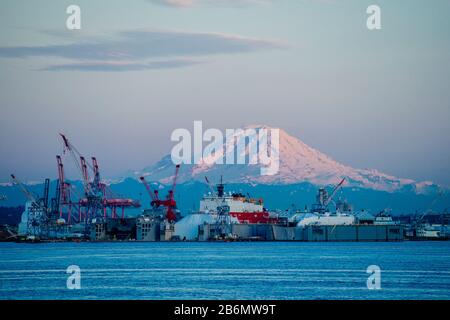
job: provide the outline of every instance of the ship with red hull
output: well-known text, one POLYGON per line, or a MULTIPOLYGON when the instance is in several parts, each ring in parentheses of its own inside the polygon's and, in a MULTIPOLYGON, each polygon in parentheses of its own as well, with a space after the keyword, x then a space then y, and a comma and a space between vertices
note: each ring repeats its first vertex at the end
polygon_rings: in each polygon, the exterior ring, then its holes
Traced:
MULTIPOLYGON (((255 199, 241 193, 229 192, 225 192, 224 184, 221 181, 216 187, 216 192, 211 187, 211 192, 203 197, 200 203, 200 212, 212 214, 218 213, 226 207, 225 211, 232 217, 238 220, 239 223, 254 224, 275 224, 279 223, 279 217, 265 209, 263 205, 263 199, 255 199)), ((206 178, 206 182, 210 183, 206 178)))

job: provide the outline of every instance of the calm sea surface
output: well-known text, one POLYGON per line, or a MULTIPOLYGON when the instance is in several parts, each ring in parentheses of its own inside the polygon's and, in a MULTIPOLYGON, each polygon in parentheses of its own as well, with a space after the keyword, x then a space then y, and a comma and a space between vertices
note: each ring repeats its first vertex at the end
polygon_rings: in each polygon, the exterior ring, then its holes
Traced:
POLYGON ((112 243, 64 243, 30 244, 0 243, 0 299, 450 299, 450 242, 353 243, 298 243, 294 242, 212 243, 151 243, 116 242, 112 243), (81 290, 69 290, 65 284, 69 275, 65 272, 70 265, 78 265, 81 270, 81 290), (381 269, 381 290, 369 290, 366 283, 369 275, 366 271, 369 265, 378 265, 381 269))

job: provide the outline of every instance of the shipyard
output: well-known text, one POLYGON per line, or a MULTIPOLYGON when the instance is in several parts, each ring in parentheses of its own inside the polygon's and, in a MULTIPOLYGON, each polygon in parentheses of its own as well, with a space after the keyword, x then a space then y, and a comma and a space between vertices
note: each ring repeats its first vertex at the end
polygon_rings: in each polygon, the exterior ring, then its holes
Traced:
POLYGON ((186 213, 179 210, 175 195, 181 164, 173 165, 173 177, 167 194, 161 194, 144 175, 139 177, 142 189, 148 200, 142 203, 138 200, 121 196, 115 192, 102 180, 99 163, 94 156, 89 163, 64 134, 60 134, 64 154, 73 161, 80 174, 83 191, 79 191, 66 177, 62 155, 55 156, 58 176, 54 190, 50 190, 50 179, 45 179, 43 194, 39 196, 30 191, 27 186, 12 173, 11 183, 22 192, 27 199, 18 227, 3 225, 1 231, 2 241, 34 242, 57 241, 217 241, 293 241, 316 242, 362 242, 367 241, 390 242, 409 240, 448 240, 450 236, 449 223, 450 215, 443 213, 439 219, 429 220, 430 212, 426 211, 415 217, 393 217, 387 209, 374 214, 364 210, 355 210, 352 204, 337 195, 346 182, 345 176, 334 187, 317 187, 315 201, 301 210, 269 210, 264 205, 263 194, 256 198, 246 194, 227 189, 221 175, 215 186, 206 175, 203 180, 207 191, 202 197, 197 210, 186 213), (131 209, 139 213, 131 216, 125 213, 131 209))
POLYGON ((403 314, 423 307, 419 300, 450 300, 450 91, 447 87, 450 82, 450 1, 407 1, 383 1, 205 0, 78 1, 74 4, 58 1, 0 0, 0 84, 0 302, 11 307, 12 315, 28 303, 32 315, 50 313, 60 316, 85 300, 82 311, 126 317, 141 309, 152 318, 170 319, 247 318, 289 318, 310 308, 315 313, 358 315, 375 310, 387 315, 380 307, 387 300, 403 314), (377 305, 363 304, 361 313, 345 300, 377 300, 377 305), (411 307, 398 302, 412 300, 411 307))

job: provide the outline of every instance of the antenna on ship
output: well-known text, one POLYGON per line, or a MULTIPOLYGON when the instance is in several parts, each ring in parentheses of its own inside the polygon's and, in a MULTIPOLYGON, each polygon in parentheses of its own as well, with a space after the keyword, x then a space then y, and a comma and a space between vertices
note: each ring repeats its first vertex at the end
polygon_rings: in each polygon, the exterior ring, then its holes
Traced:
POLYGON ((210 182, 207 176, 205 176, 205 180, 211 192, 211 196, 212 195, 215 193, 213 187, 212 187, 210 182))
POLYGON ((223 177, 221 174, 220 182, 221 183, 217 185, 218 198, 219 197, 223 197, 224 193, 224 186, 223 181, 223 177))

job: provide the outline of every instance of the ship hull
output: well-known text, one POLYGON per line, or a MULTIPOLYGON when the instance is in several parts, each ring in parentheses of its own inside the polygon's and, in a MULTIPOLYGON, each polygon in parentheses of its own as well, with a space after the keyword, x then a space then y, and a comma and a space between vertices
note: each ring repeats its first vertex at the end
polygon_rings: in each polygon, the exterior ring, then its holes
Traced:
POLYGON ((270 216, 270 214, 266 212, 230 212, 229 214, 233 217, 237 218, 240 223, 255 224, 261 223, 264 224, 276 224, 278 221, 278 219, 270 216))

